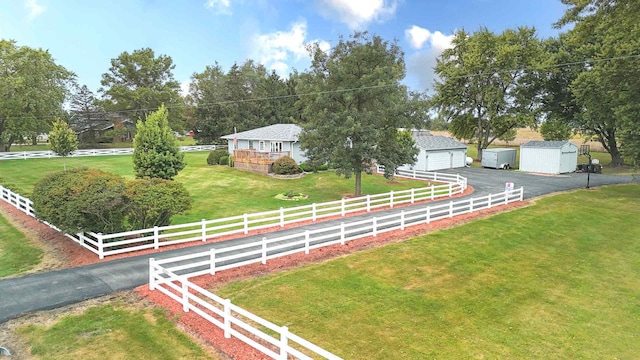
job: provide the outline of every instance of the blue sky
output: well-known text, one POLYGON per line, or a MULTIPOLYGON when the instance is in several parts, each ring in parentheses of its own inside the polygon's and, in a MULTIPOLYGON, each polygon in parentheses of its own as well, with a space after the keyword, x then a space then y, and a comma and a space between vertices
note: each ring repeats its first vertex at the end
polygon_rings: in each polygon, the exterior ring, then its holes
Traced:
POLYGON ((495 32, 519 26, 535 26, 540 37, 556 36, 557 32, 551 25, 562 16, 565 9, 559 0, 306 0, 118 0, 102 1, 80 0, 0 0, 0 38, 16 40, 19 45, 48 49, 59 64, 76 73, 78 84, 86 84, 94 93, 99 89, 102 74, 108 71, 110 60, 123 52, 149 47, 157 54, 171 55, 175 65, 174 74, 177 81, 186 85, 194 72, 200 72, 217 61, 226 71, 234 62, 241 63, 250 58, 285 76, 294 68, 302 71, 308 67, 309 59, 304 47, 308 42, 318 42, 327 49, 338 41, 340 35, 347 37, 355 30, 367 30, 390 40, 396 39, 405 53, 407 76, 405 82, 410 88, 423 91, 429 88, 433 78, 432 67, 438 54, 449 45, 450 36, 455 30, 464 29, 471 32, 485 26, 495 32))

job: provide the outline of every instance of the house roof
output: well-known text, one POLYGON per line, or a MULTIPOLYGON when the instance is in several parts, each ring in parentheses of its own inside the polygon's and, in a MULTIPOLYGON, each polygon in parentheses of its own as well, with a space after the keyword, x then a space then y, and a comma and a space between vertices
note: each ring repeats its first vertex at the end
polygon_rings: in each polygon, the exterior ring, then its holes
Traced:
POLYGON ((421 148, 427 150, 434 150, 457 149, 465 149, 468 147, 452 138, 444 136, 438 135, 414 135, 413 137, 417 145, 421 148))
MULTIPOLYGON (((237 133, 237 139, 244 140, 259 140, 282 141, 298 141, 298 137, 303 128, 295 124, 275 124, 267 126, 237 133)), ((221 136, 222 139, 233 140, 234 138, 234 134, 221 136)))
POLYGON ((568 144, 573 145, 573 144, 568 141, 528 141, 528 142, 522 145, 521 146, 521 147, 528 148, 561 148, 568 144))

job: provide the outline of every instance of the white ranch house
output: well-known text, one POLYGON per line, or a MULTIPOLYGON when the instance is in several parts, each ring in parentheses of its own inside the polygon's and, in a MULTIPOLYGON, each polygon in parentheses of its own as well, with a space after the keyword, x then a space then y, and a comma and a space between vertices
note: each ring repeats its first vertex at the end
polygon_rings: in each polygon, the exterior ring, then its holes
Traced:
POLYGON ((300 143, 298 137, 302 130, 300 126, 293 124, 276 124, 224 136, 220 138, 228 140, 228 153, 233 156, 235 168, 257 172, 266 173, 270 172, 270 168, 274 161, 283 156, 289 156, 295 160, 298 164, 305 162, 307 159, 300 147, 300 143))
POLYGON ((403 165, 398 169, 405 170, 434 171, 438 170, 465 167, 466 163, 467 146, 449 137, 437 135, 432 135, 426 130, 412 130, 413 138, 420 150, 415 164, 407 164, 403 165))

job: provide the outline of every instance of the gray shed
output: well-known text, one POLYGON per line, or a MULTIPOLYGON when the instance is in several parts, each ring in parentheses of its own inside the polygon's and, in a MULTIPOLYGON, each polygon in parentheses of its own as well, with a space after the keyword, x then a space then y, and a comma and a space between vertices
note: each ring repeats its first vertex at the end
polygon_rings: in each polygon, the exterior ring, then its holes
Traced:
POLYGON ((553 174, 569 173, 575 171, 577 165, 578 151, 578 147, 574 144, 568 141, 530 141, 520 146, 520 156, 519 171, 553 174))
POLYGON ((437 135, 431 135, 426 131, 413 131, 413 137, 417 145, 420 150, 415 164, 407 164, 398 168, 406 170, 434 171, 443 169, 447 169, 465 167, 466 163, 467 146, 449 137, 437 135))

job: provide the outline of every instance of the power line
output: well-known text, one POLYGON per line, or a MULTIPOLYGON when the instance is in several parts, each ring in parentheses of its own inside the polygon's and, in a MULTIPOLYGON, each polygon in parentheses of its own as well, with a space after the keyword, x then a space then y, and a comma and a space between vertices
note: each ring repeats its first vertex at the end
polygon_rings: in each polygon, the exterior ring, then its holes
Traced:
MULTIPOLYGON (((335 93, 341 93, 361 90, 365 90, 398 86, 400 84, 394 83, 352 88, 329 90, 298 94, 291 94, 249 99, 229 100, 216 102, 196 104, 196 107, 208 107, 220 105, 239 104, 243 103, 284 99, 307 96, 314 96, 335 93)), ((580 61, 570 62, 540 66, 525 67, 508 69, 495 69, 489 72, 485 72, 476 74, 468 74, 450 77, 452 79, 468 78, 493 75, 497 72, 530 71, 536 71, 569 66, 583 65, 593 63, 597 63, 614 60, 635 59, 640 58, 640 53, 634 55, 630 55, 601 58, 591 58, 580 61)), ((90 112, 85 114, 92 115, 108 115, 132 113, 158 110, 158 108, 144 108, 140 109, 133 109, 103 112, 90 112)), ((58 117, 58 115, 49 115, 47 116, 32 116, 10 117, 4 118, 8 120, 37 119, 49 119, 58 117)), ((170 109, 185 108, 184 104, 174 105, 165 105, 165 108, 170 109)))

